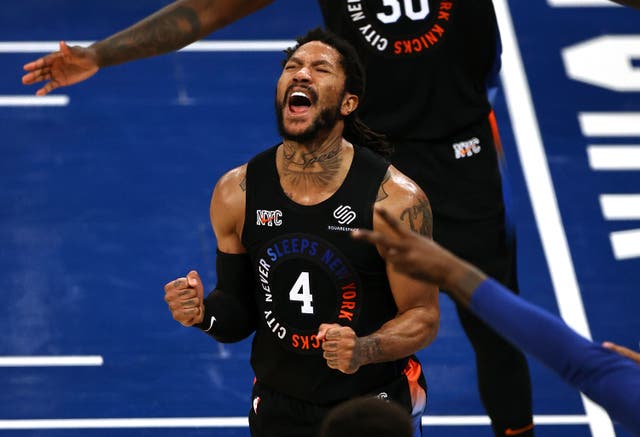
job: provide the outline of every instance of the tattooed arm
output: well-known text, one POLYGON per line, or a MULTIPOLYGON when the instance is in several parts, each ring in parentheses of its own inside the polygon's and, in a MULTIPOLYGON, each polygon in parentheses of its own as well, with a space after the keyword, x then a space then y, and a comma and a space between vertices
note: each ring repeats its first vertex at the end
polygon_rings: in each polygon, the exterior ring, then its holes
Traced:
MULTIPOLYGON (((346 373, 354 373, 360 366, 371 363, 391 361, 408 356, 427 346, 435 339, 439 326, 438 288, 433 284, 413 279, 398 271, 387 261, 387 273, 392 291, 398 310, 396 317, 384 324, 375 332, 365 337, 356 337, 350 328, 331 325, 321 325, 318 338, 325 339, 323 346, 325 359, 330 367, 338 369, 346 373)), ((400 221, 402 228, 410 229, 426 237, 431 238, 433 224, 430 204, 425 194, 414 182, 391 166, 379 189, 376 205, 384 208, 400 221)), ((385 233, 390 231, 389 224, 375 214, 373 229, 385 233)), ((382 247, 377 247, 383 256, 382 247)))
POLYGON ((37 95, 44 95, 57 88, 74 84, 85 80, 94 75, 99 68, 166 53, 179 49, 202 38, 210 33, 254 12, 272 2, 274 0, 177 0, 128 28, 94 44, 89 47, 67 46, 64 42, 60 42, 60 50, 26 64, 24 68, 28 73, 22 77, 23 83, 29 85, 44 81, 49 81, 37 91, 37 95))

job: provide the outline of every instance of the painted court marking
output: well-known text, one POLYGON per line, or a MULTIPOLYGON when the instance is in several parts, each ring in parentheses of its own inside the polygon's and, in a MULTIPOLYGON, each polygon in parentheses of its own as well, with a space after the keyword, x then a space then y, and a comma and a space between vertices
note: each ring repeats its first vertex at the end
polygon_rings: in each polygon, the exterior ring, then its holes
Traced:
MULTIPOLYGON (((248 428, 248 421, 247 417, 178 417, 176 418, 101 418, 79 419, 41 419, 19 420, 0 420, 0 430, 69 429, 112 429, 147 428, 248 428)), ((421 425, 428 426, 485 426, 491 424, 488 416, 423 416, 421 425)), ((580 415, 535 415, 534 422, 538 425, 583 425, 588 424, 588 417, 580 415)))
MULTIPOLYGON (((281 51, 296 44, 294 40, 207 40, 195 42, 179 50, 183 52, 226 52, 230 51, 239 52, 265 52, 281 51)), ((29 41, 9 42, 0 42, 0 53, 47 53, 59 50, 59 41, 29 41)), ((94 41, 66 41, 67 45, 72 46, 76 45, 85 46, 91 45, 94 41)))
POLYGON ((0 356, 0 367, 58 367, 89 366, 102 366, 104 362, 103 357, 98 355, 90 355, 88 356, 0 356))
MULTIPOLYGON (((549 270, 561 316, 569 326, 585 337, 591 340, 591 335, 566 236, 564 229, 537 119, 507 0, 495 0, 494 3, 502 37, 503 51, 501 76, 520 159, 549 270)), ((612 422, 604 410, 581 394, 592 435, 600 437, 616 437, 612 422)))
POLYGON ((41 106, 67 106, 69 103, 69 97, 65 95, 42 96, 26 95, 0 95, 0 107, 18 107, 41 106))

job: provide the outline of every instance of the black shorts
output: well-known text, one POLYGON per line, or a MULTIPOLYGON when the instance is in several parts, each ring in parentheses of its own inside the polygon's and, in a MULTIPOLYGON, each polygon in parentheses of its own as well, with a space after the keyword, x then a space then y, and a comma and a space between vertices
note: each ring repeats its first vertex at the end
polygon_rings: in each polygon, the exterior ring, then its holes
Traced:
MULTIPOLYGON (((285 395, 256 381, 252 391, 252 406, 249 413, 249 423, 252 437, 317 437, 322 421, 331 408, 338 404, 326 405, 318 405, 285 395)), ((414 417, 417 433, 421 433, 420 421, 426 406, 426 386, 421 367, 418 360, 410 360, 404 373, 390 383, 379 387, 367 394, 398 403, 402 406, 414 417)))
POLYGON ((393 142, 395 151, 391 159, 393 165, 416 182, 426 193, 431 203, 434 221, 433 239, 457 255, 482 269, 486 273, 517 290, 515 275, 515 246, 512 233, 506 218, 498 150, 499 140, 496 126, 488 118, 446 139, 426 142, 393 142))

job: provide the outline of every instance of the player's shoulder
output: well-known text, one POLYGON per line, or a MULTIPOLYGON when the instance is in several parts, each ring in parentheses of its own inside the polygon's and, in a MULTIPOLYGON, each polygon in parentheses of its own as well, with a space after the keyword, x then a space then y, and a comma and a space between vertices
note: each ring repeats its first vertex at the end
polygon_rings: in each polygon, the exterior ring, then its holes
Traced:
POLYGON ((216 184, 215 191, 235 191, 239 188, 244 190, 244 185, 246 180, 247 168, 247 163, 246 163, 228 171, 222 175, 216 184))
MULTIPOLYGON (((406 223, 411 229, 424 235, 431 235, 432 225, 432 215, 430 203, 424 191, 410 178, 401 172, 393 166, 389 166, 388 170, 380 186, 377 199, 376 204, 384 208, 391 214, 399 218, 401 222, 406 223)), ((381 224, 374 218, 374 228, 381 224)))
POLYGON ((246 185, 246 177, 247 163, 230 170, 223 174, 217 182, 213 191, 212 204, 216 203, 218 207, 223 206, 233 207, 243 201, 245 195, 246 185))
POLYGON ((394 165, 390 165, 387 170, 380 187, 380 191, 378 197, 378 201, 383 201, 388 200, 397 203, 403 203, 407 202, 412 203, 417 199, 426 199, 426 195, 416 182, 393 166, 394 165))

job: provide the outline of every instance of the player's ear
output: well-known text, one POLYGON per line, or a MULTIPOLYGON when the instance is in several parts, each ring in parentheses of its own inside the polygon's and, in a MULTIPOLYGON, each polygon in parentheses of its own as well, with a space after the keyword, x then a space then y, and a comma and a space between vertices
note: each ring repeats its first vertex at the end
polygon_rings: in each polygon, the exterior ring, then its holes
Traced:
POLYGON ((359 96, 346 92, 344 96, 342 101, 341 108, 341 116, 346 117, 356 110, 359 104, 359 96))

